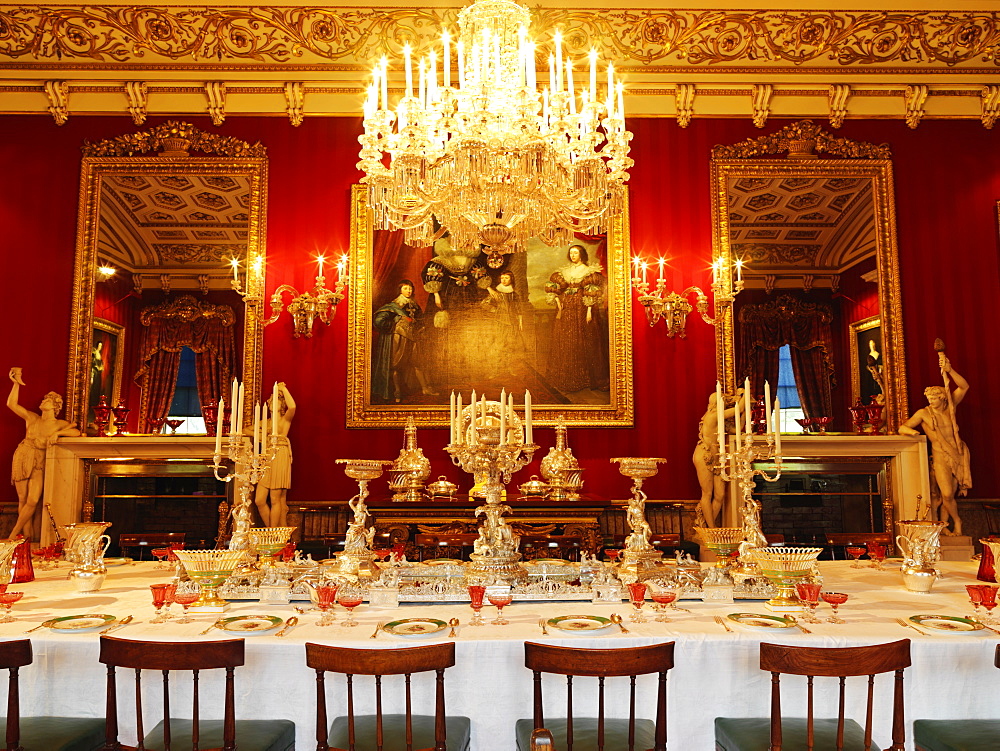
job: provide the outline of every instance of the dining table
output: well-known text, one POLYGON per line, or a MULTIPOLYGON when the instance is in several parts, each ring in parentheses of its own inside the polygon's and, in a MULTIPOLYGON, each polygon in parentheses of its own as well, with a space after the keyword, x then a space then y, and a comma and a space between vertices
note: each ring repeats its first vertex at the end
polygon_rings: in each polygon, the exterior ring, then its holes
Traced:
MULTIPOLYGON (((830 606, 820 604, 817 623, 807 623, 800 612, 795 625, 761 626, 733 614, 774 615, 761 600, 737 600, 731 604, 685 597, 676 603, 681 609, 667 611, 668 622, 656 621, 651 601, 642 607, 645 622, 632 622, 632 604, 582 601, 516 601, 503 609, 508 625, 492 625, 497 609, 488 604, 482 609, 486 625, 469 626, 473 614, 468 603, 421 602, 378 610, 366 602, 353 611, 359 626, 345 627, 345 610, 335 606, 333 625, 317 626, 322 614, 307 601, 286 603, 234 601, 225 614, 194 613, 191 622, 179 623, 180 607, 174 604, 172 618, 155 624, 150 585, 169 581, 175 572, 152 562, 115 561, 99 591, 79 594, 68 577, 69 563, 37 571, 34 581, 8 587, 26 594, 12 607, 13 621, 0 623, 0 639, 31 638, 35 662, 20 671, 21 715, 104 716, 107 669, 98 660, 101 628, 74 630, 41 624, 72 615, 109 615, 108 626, 133 618, 110 634, 118 638, 177 642, 245 638, 246 662, 236 673, 237 718, 289 719, 295 723, 298 749, 316 747, 316 675, 305 663, 306 642, 357 648, 397 649, 451 640, 456 644, 456 664, 445 672, 447 714, 468 716, 472 724, 471 751, 515 751, 515 720, 532 716, 533 674, 523 666, 525 641, 599 650, 675 642, 675 663, 668 676, 668 747, 680 751, 714 749, 713 718, 768 716, 770 703, 770 675, 759 669, 758 652, 761 641, 816 647, 850 647, 910 639, 913 665, 904 672, 908 748, 912 748, 912 719, 1000 718, 1000 672, 993 663, 1000 632, 987 628, 965 631, 919 626, 910 617, 934 615, 962 618, 972 613, 965 585, 977 582, 974 562, 939 562, 940 577, 928 594, 905 590, 897 561, 890 559, 879 569, 853 567, 850 561, 820 561, 824 589, 849 595, 839 610, 845 624, 829 623, 830 606), (299 620, 279 636, 279 627, 256 631, 212 627, 223 617, 269 615, 278 627, 294 616, 299 620), (450 628, 415 634, 383 628, 402 619, 459 620, 453 638, 450 628), (575 630, 558 628, 574 615, 592 618, 600 628, 575 630), (613 613, 622 617, 620 626, 609 621, 613 613)), ((883 747, 890 745, 891 675, 876 679, 876 741, 883 747)), ((219 717, 223 687, 221 671, 206 671, 201 678, 202 717, 219 717)), ((132 676, 120 670, 117 677, 123 742, 133 742, 132 676)), ((542 682, 548 716, 558 716, 565 708, 565 679, 546 675, 542 682)), ((628 679, 608 679, 607 715, 628 716, 628 679)), ((575 713, 596 716, 596 680, 575 680, 575 713)), ((414 710, 433 714, 433 674, 413 676, 414 710)), ((340 676, 326 676, 330 718, 342 713, 347 702, 344 682, 340 676)), ((654 717, 655 675, 637 680, 639 716, 654 717)), ((817 710, 836 714, 837 679, 817 679, 817 710)), ((785 714, 804 713, 804 689, 796 691, 795 677, 783 679, 785 714)), ((171 706, 178 717, 191 710, 188 681, 172 683, 171 706)), ((864 717, 865 679, 856 679, 847 704, 849 716, 864 717)), ((384 681, 383 704, 402 712, 403 683, 384 681)), ((374 689, 356 678, 355 705, 361 713, 374 707, 374 689)), ((155 680, 143 702, 148 728, 161 705, 155 680)))

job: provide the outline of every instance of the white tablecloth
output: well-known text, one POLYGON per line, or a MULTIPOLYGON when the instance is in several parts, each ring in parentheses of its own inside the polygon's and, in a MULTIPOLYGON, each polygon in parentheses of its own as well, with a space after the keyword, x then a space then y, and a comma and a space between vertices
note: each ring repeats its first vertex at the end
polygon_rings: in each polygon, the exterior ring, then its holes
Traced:
MULTIPOLYGON (((538 619, 568 614, 629 614, 630 607, 584 603, 516 603, 505 609, 511 626, 459 627, 456 666, 446 672, 447 712, 472 718, 473 751, 513 751, 515 719, 532 716, 532 674, 523 667, 523 641, 530 640, 587 648, 616 648, 676 640, 676 667, 669 673, 668 744, 673 751, 712 750, 714 716, 767 716, 769 705, 769 677, 758 668, 758 645, 761 640, 811 646, 857 646, 910 638, 914 665, 905 674, 908 742, 913 718, 983 718, 1000 716, 995 698, 1000 678, 992 658, 1000 635, 993 633, 924 636, 898 625, 893 618, 922 613, 961 615, 969 613, 964 584, 976 582, 974 564, 941 563, 945 576, 928 596, 906 592, 897 571, 852 570, 847 562, 821 563, 826 588, 846 592, 851 598, 841 609, 847 625, 814 624, 810 635, 794 630, 761 633, 734 626, 735 634, 724 631, 712 618, 738 611, 767 612, 760 601, 737 601, 736 605, 707 605, 697 601, 681 601, 692 613, 679 613, 671 623, 627 624, 628 636, 615 629, 592 636, 541 636, 538 619)), ((434 637, 402 640, 382 633, 374 640, 369 638, 377 622, 419 616, 469 621, 468 606, 407 604, 389 612, 358 607, 358 629, 339 626, 315 627, 318 613, 307 613, 286 637, 248 636, 246 666, 237 671, 237 710, 239 718, 286 718, 296 722, 298 749, 315 746, 315 674, 304 666, 305 641, 356 647, 401 647, 433 642, 434 637)), ((0 638, 22 638, 24 630, 54 616, 88 613, 133 614, 137 620, 114 634, 119 637, 171 641, 227 638, 229 634, 216 630, 208 636, 197 635, 218 617, 201 613, 191 624, 153 624, 148 584, 167 580, 170 572, 147 563, 111 568, 100 593, 77 595, 65 577, 67 567, 39 572, 35 582, 10 587, 27 593, 14 609, 18 622, 0 624, 0 638)), ((104 716, 105 668, 98 661, 97 634, 65 634, 43 629, 31 634, 36 663, 21 671, 22 714, 104 716)), ((293 607, 235 602, 228 615, 260 613, 290 617, 293 607)), ((125 716, 132 706, 131 676, 119 670, 123 741, 132 733, 125 716)), ((419 711, 431 712, 433 692, 430 679, 414 682, 419 711)), ((344 705, 340 679, 328 675, 327 686, 332 718, 344 705)), ((557 712, 566 694, 562 682, 553 682, 546 692, 546 706, 557 712)), ((202 676, 203 704, 221 693, 221 677, 202 676)), ((651 680, 640 684, 640 703, 651 718, 656 693, 651 680)), ((609 710, 627 712, 627 679, 611 695, 609 710)), ((880 717, 889 718, 890 677, 878 682, 880 717)), ((789 682, 783 701, 787 713, 799 710, 802 695, 789 682)), ((190 710, 185 687, 171 700, 176 714, 190 710)), ((587 682, 578 680, 577 712, 589 707, 587 682)), ((864 688, 856 685, 852 706, 856 717, 863 717, 864 688)), ((819 685, 821 698, 835 708, 835 678, 826 689, 819 685)), ((877 724, 876 742, 888 747, 888 721, 877 724)), ((154 712, 161 706, 155 694, 144 701, 154 712)), ((358 699, 362 709, 369 700, 367 692, 358 699)), ((483 611, 490 619, 496 610, 488 606, 483 611)), ((821 605, 820 615, 829 615, 829 607, 821 605)), ((147 682, 155 692, 157 678, 147 682)))

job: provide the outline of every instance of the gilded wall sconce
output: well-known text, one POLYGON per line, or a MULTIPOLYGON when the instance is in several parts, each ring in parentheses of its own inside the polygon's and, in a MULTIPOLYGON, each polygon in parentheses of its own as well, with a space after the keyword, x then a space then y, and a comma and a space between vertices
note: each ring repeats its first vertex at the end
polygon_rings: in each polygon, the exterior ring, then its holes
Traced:
POLYGON ((633 260, 633 270, 632 285, 639 292, 638 301, 645 309, 650 325, 654 326, 662 319, 668 330, 667 336, 685 338, 687 317, 695 308, 707 324, 716 325, 720 319, 719 305, 731 305, 737 295, 743 288, 742 270, 743 260, 736 260, 732 268, 723 266, 721 259, 714 261, 712 267, 713 280, 711 288, 713 307, 716 312, 715 318, 709 315, 709 298, 700 287, 690 286, 679 293, 667 290, 663 272, 666 261, 661 257, 657 262, 659 273, 654 286, 647 280, 650 263, 637 256, 633 260), (695 296, 695 303, 690 300, 691 294, 695 296))
POLYGON ((265 326, 275 323, 282 312, 286 307, 293 320, 293 338, 312 338, 313 324, 317 318, 328 326, 336 314, 337 306, 344 298, 344 290, 349 282, 349 273, 347 269, 347 257, 343 255, 336 265, 336 277, 333 290, 326 287, 326 278, 324 274, 324 257, 320 255, 317 259, 319 265, 314 287, 301 293, 292 285, 282 284, 273 291, 271 298, 271 316, 264 322, 265 326), (287 291, 293 298, 285 305, 282 297, 287 291))

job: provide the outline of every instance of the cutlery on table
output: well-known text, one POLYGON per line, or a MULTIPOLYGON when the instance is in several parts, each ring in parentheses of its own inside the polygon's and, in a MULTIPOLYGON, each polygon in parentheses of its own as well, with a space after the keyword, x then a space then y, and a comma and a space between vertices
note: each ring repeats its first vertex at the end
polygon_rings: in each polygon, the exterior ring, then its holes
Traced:
POLYGON ((931 635, 911 623, 910 623, 901 618, 895 618, 896 622, 903 627, 910 628, 914 630, 923 635, 931 635))
POLYGON ((100 631, 99 635, 107 634, 113 631, 123 627, 129 623, 133 620, 133 615, 128 615, 123 619, 100 631))
POLYGON ((617 614, 611 614, 610 618, 611 622, 617 625, 620 629, 622 633, 629 633, 629 631, 623 624, 621 616, 617 614))
POLYGON ((789 619, 793 626, 797 627, 804 633, 810 634, 813 632, 808 629, 800 623, 792 616, 788 616, 789 619))
POLYGON ((215 622, 203 631, 197 635, 205 635, 214 629, 221 627, 223 621, 220 619, 215 622))
POLYGON ((375 639, 380 631, 384 628, 384 622, 379 622, 373 632, 370 636, 371 639, 375 639))
POLYGON ((972 621, 984 627, 984 628, 994 632, 1000 634, 1000 629, 995 628, 982 622, 978 620, 973 618, 972 621))
POLYGON ((45 627, 47 627, 54 623, 54 620, 47 620, 36 626, 23 632, 25 634, 31 633, 45 627))
POLYGON ((284 636, 287 631, 291 628, 298 624, 299 619, 295 615, 286 620, 285 624, 275 635, 276 637, 280 637, 284 636))
POLYGON ((720 625, 728 632, 732 633, 734 631, 728 624, 722 616, 716 615, 714 618, 716 622, 720 625))
POLYGON ((455 628, 460 625, 460 620, 457 618, 451 618, 449 621, 450 631, 448 635, 449 638, 454 638, 457 636, 455 628))
POLYGON ((541 628, 543 635, 548 635, 546 619, 542 618, 539 621, 539 625, 541 628))

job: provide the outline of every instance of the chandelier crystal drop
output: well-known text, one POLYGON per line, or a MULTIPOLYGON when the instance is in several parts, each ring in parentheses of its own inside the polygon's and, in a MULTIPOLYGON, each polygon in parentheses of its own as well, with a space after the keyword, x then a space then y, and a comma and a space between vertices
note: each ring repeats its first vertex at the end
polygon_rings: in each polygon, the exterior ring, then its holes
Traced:
POLYGON ((492 254, 524 251, 530 237, 552 244, 568 241, 572 232, 604 233, 607 220, 621 212, 631 160, 628 155, 632 134, 625 129, 622 90, 610 62, 599 77, 596 49, 578 70, 563 50, 559 31, 554 34, 554 51, 549 55, 548 78, 540 88, 536 80, 536 45, 526 36, 531 17, 527 8, 512 0, 478 0, 458 13, 459 35, 456 41, 443 34, 440 52, 433 50, 414 64, 409 46, 404 47, 405 92, 392 111, 387 93, 388 62, 384 57, 375 67, 364 108, 364 131, 358 166, 365 174, 377 229, 404 229, 407 244, 428 245, 446 232, 460 249, 488 246, 492 254), (457 81, 451 76, 457 62, 457 81))

